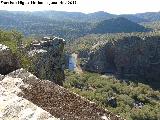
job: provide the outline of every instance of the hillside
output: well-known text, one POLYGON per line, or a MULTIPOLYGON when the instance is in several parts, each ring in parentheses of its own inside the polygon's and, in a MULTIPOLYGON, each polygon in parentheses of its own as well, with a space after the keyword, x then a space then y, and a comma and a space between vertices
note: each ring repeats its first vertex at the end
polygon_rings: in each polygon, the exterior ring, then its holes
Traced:
POLYGON ((151 22, 155 21, 159 21, 160 19, 160 12, 147 12, 145 13, 138 13, 133 16, 135 16, 139 18, 145 19, 151 22))
POLYGON ((107 119, 116 120, 121 120, 122 118, 114 114, 92 102, 62 87, 64 79, 63 51, 64 45, 64 39, 56 37, 48 38, 50 37, 45 37, 41 39, 32 40, 25 38, 23 38, 21 34, 15 31, 2 31, 1 29, 0 34, 0 96, 0 119, 9 120, 7 119, 16 120, 22 119, 47 120, 47 119, 54 120, 62 119, 65 120, 109 120, 107 119), (26 71, 25 69, 29 69, 32 73, 26 71))
POLYGON ((96 27, 92 29, 93 33, 102 33, 100 34, 109 33, 118 33, 122 32, 126 33, 129 32, 127 33, 132 32, 142 32, 147 31, 144 27, 138 24, 128 20, 128 19, 122 17, 118 17, 118 18, 106 20, 99 23, 95 26, 96 27))
POLYGON ((31 13, 36 16, 46 17, 54 20, 63 21, 72 21, 76 22, 74 21, 83 22, 96 22, 104 20, 109 19, 116 17, 116 15, 101 11, 93 13, 87 14, 79 12, 73 12, 57 11, 40 11, 36 12, 31 13))
MULTIPOLYGON (((143 27, 136 24, 131 23, 131 21, 133 22, 148 22, 149 20, 150 19, 141 18, 134 15, 115 15, 107 13, 102 11, 88 14, 73 12, 68 12, 52 11, 48 11, 28 12, 19 12, 13 11, 15 12, 5 11, 0 11, 0 27, 6 29, 16 29, 22 32, 27 36, 31 35, 34 36, 51 36, 55 35, 64 38, 68 40, 73 40, 76 38, 81 37, 88 34, 95 33, 96 31, 93 32, 93 27, 94 27, 98 24, 103 26, 104 22, 105 22, 112 25, 105 31, 102 26, 102 32, 100 33, 115 32, 132 32, 136 31, 143 32, 145 31, 143 27), (120 26, 120 28, 115 25, 119 26, 119 22, 123 24, 124 25, 126 21, 126 26, 120 26), (113 31, 110 27, 114 26, 113 31), (121 16, 127 19, 124 19, 123 19, 119 16, 121 16), (123 27, 127 27, 124 29, 119 29, 123 27), (111 22, 117 22, 117 24, 113 23, 111 22), (127 21, 128 18, 130 21, 127 21), (132 26, 127 26, 127 25, 131 25, 132 26), (119 21, 120 19, 121 18, 121 21, 119 21), (134 27, 135 24, 135 29, 134 27)), ((101 30, 101 27, 97 28, 101 30)))
POLYGON ((24 35, 29 36, 31 35, 36 36, 52 36, 54 35, 65 38, 66 39, 71 39, 79 37, 85 35, 91 28, 91 24, 89 23, 76 22, 68 21, 61 21, 48 18, 44 16, 36 16, 33 14, 26 12, 16 12, 0 11, 0 28, 3 28, 8 30, 13 29, 15 29, 21 31, 24 35))
MULTIPOLYGON (((38 11, 36 12, 31 12, 33 13, 26 12, 26 14, 31 14, 35 16, 44 17, 56 20, 64 21, 68 20, 70 21, 87 22, 98 22, 109 19, 120 17, 125 17, 125 18, 130 20, 134 22, 144 22, 155 21, 160 20, 160 12, 150 12, 134 14, 120 15, 111 14, 103 11, 100 11, 92 13, 87 14, 79 12, 73 12, 57 11, 38 11)), ((18 11, 17 13, 19 13, 18 11)))
POLYGON ((85 36, 77 39, 68 46, 67 47, 68 52, 75 53, 78 55, 78 62, 83 70, 83 74, 77 74, 76 71, 72 72, 72 71, 65 70, 66 80, 64 86, 69 89, 81 95, 90 100, 94 101, 101 106, 106 108, 128 120, 158 120, 160 117, 159 115, 160 111, 159 107, 160 103, 160 84, 159 79, 160 73, 159 68, 160 70, 160 55, 160 48, 159 44, 160 40, 160 32, 152 32, 148 33, 127 33, 105 34, 94 34, 85 36))

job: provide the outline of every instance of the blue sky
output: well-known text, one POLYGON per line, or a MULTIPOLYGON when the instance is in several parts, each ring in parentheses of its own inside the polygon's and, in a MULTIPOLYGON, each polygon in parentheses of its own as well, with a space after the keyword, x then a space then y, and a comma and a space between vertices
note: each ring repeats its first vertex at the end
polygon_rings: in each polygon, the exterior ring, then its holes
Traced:
MULTIPOLYGON (((25 6, 19 5, 5 5, 1 3, 0 4, 0 10, 19 11, 36 11, 49 10, 66 11, 75 12, 79 12, 90 13, 98 11, 103 11, 108 12, 114 14, 130 14, 148 12, 156 12, 160 11, 160 0, 74 0, 78 2, 77 3, 76 5, 67 5, 69 4, 61 5, 62 4, 54 5, 50 5, 49 7, 48 3, 53 2, 58 2, 58 4, 61 0, 42 0, 38 0, 45 2, 45 4, 41 5, 23 5, 25 6)), ((32 0, 23 0, 26 2, 32 0)), ((67 0, 62 0, 63 2, 67 2, 67 0)), ((33 0, 36 2, 39 1, 37 0, 33 0)), ((17 0, 11 0, 14 1, 19 1, 17 0)), ((8 0, 3 0, 6 1, 10 1, 8 0)))

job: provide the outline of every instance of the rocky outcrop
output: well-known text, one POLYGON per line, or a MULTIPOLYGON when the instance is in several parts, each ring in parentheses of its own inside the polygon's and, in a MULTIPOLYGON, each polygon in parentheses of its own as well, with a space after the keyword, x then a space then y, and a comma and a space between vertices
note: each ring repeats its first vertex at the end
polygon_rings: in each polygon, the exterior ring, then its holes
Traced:
POLYGON ((65 42, 64 39, 55 37, 53 38, 44 37, 43 39, 34 41, 30 46, 28 53, 29 55, 32 59, 33 64, 34 68, 34 73, 37 77, 41 79, 45 79, 50 80, 60 85, 62 85, 64 78, 64 66, 63 51, 65 42))
POLYGON ((159 80, 160 74, 160 38, 159 36, 143 37, 139 37, 134 36, 130 37, 125 37, 121 39, 110 42, 104 43, 106 44, 102 46, 97 50, 92 50, 92 52, 90 52, 89 59, 85 67, 86 70, 102 73, 105 73, 109 72, 118 74, 123 77, 134 77, 143 78, 149 80, 159 80))
POLYGON ((0 74, 3 74, 4 75, 9 73, 19 68, 19 62, 17 58, 11 51, 12 50, 8 49, 10 48, 4 45, 0 44, 0 74))
POLYGON ((89 101, 79 96, 78 95, 68 91, 68 90, 50 81, 46 80, 41 80, 36 77, 32 74, 28 72, 27 72, 23 69, 19 69, 5 76, 0 82, 0 99, 0 112, 0 119, 8 120, 9 119, 13 119, 20 120, 24 119, 31 120, 29 119, 39 120, 43 120, 47 119, 54 120, 58 120, 55 118, 58 118, 62 120, 119 120, 123 119, 113 114, 108 111, 98 107, 96 104, 89 101))
MULTIPOLYGON (((16 85, 24 84, 23 83, 20 78, 5 77, 0 83, 1 83, 0 86, 0 119, 3 120, 61 120, 59 119, 58 119, 53 116, 48 112, 37 106, 31 102, 24 98, 17 96, 18 92, 22 91, 14 84, 18 84, 16 85), (14 86, 11 86, 12 85, 14 86)), ((22 86, 24 85, 20 85, 22 86)))

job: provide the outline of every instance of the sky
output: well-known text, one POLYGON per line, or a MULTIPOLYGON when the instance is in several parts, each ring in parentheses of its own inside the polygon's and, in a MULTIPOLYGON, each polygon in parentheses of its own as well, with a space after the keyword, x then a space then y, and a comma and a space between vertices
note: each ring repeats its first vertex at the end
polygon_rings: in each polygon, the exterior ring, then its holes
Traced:
POLYGON ((60 2, 61 0, 1 0, 0 3, 0 10, 19 11, 37 11, 50 10, 63 11, 76 12, 91 13, 99 11, 103 11, 114 14, 131 14, 149 12, 156 12, 160 11, 160 0, 75 0, 76 2, 76 4, 64 4, 68 2, 67 0, 62 0, 63 2, 63 4, 60 4, 60 2), (31 1, 35 1, 37 3, 33 5, 29 4, 23 5, 14 4, 14 5, 4 4, 4 1, 6 2, 10 1, 14 2, 18 1, 22 1, 31 3, 31 1), (44 3, 43 5, 38 5, 37 2, 40 1, 44 3), (57 4, 48 5, 52 2, 57 2, 57 4))

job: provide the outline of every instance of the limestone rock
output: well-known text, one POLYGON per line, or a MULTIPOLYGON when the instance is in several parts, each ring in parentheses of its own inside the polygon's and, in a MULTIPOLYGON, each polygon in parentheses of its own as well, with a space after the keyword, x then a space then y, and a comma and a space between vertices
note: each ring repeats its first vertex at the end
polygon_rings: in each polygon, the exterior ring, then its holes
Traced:
POLYGON ((68 91, 68 90, 50 81, 46 80, 41 80, 36 77, 30 73, 25 71, 24 69, 19 69, 5 76, 5 78, 1 81, 0 82, 0 96, 4 99, 1 99, 0 104, 0 117, 6 119, 13 119, 11 118, 18 119, 24 119, 22 118, 38 120, 49 119, 53 119, 53 120, 57 118, 64 120, 119 120, 123 119, 119 117, 108 111, 98 107, 95 103, 91 102, 84 98, 78 95, 68 91), (39 116, 41 116, 41 119, 39 119, 39 116))
POLYGON ((146 79, 155 80, 159 80, 160 74, 160 37, 158 36, 145 37, 143 38, 135 36, 130 36, 132 37, 125 37, 121 39, 114 41, 107 42, 106 44, 100 47, 97 50, 90 52, 89 59, 87 63, 86 64, 85 69, 91 71, 102 73, 108 73, 106 72, 114 73, 118 74, 123 77, 132 77, 137 78, 137 77, 146 79))
POLYGON ((18 87, 22 87, 23 86, 25 88, 29 87, 29 85, 23 83, 23 79, 19 78, 14 78, 7 76, 1 81, 0 82, 0 119, 3 120, 60 120, 56 118, 49 113, 34 104, 26 99, 22 97, 18 96, 18 94, 22 93, 22 90, 18 87))
POLYGON ((37 77, 41 79, 45 79, 50 80, 60 85, 64 84, 63 83, 64 77, 64 66, 63 51, 65 42, 64 39, 55 37, 53 38, 44 37, 44 38, 38 41, 35 41, 31 44, 30 49, 28 52, 29 56, 31 57, 34 64, 34 69, 35 73, 34 73, 37 77))
POLYGON ((19 62, 17 58, 11 51, 7 46, 0 44, 0 74, 3 74, 4 75, 9 73, 19 68, 19 62))
POLYGON ((0 73, 0 81, 3 80, 4 76, 5 75, 1 75, 0 73))

